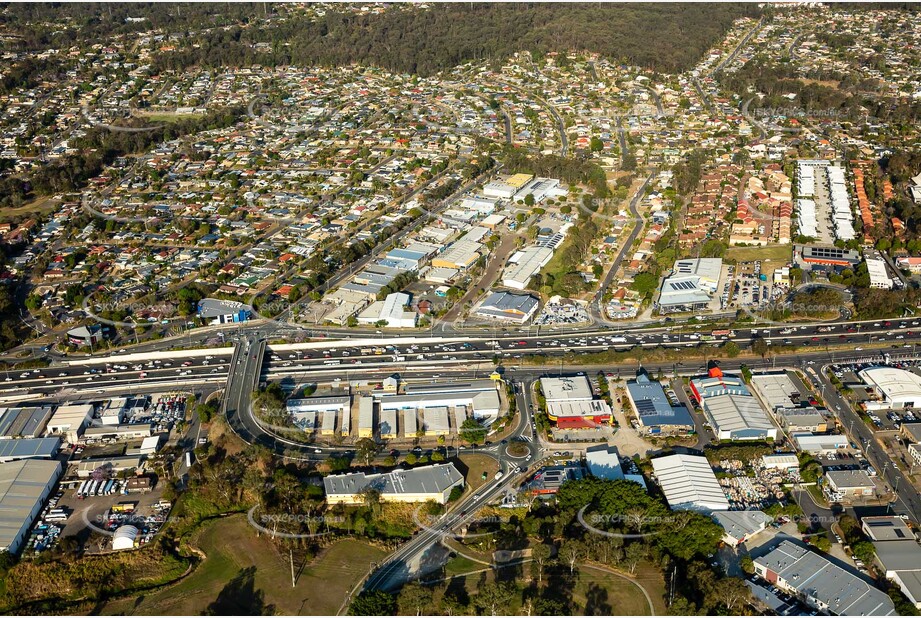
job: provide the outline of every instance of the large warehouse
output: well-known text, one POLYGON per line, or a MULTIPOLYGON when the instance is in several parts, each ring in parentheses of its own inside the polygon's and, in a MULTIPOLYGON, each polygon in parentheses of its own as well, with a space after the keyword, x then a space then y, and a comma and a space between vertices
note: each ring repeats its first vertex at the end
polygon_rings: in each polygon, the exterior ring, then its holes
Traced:
POLYGON ((363 490, 374 489, 380 492, 381 502, 426 502, 430 500, 445 505, 453 487, 464 487, 464 477, 451 462, 405 470, 396 470, 388 473, 376 474, 366 474, 362 472, 338 475, 331 475, 324 478, 324 487, 328 504, 359 504, 364 502, 363 490))
POLYGON ((741 379, 734 376, 725 376, 718 369, 714 369, 709 376, 702 378, 695 378, 690 381, 692 393, 700 404, 717 438, 721 440, 753 440, 776 439, 778 430, 768 417, 758 400, 751 394, 741 379))
POLYGON ((651 459, 656 477, 670 507, 674 510, 716 511, 729 509, 729 503, 706 457, 680 454, 651 459))
POLYGON ((0 464, 0 551, 7 551, 14 554, 18 552, 26 538, 30 528, 39 514, 45 502, 62 472, 60 463, 56 461, 27 459, 0 464))
POLYGON ((866 401, 867 410, 882 410, 921 407, 921 376, 911 371, 891 367, 881 366, 862 370, 858 374, 869 387, 873 389, 880 400, 876 401, 866 401))
POLYGON ((627 383, 627 396, 636 414, 642 433, 654 434, 671 433, 686 433, 694 431, 695 427, 693 419, 684 405, 672 406, 660 382, 651 380, 646 373, 640 373, 636 379, 627 383))
POLYGON ((491 293, 473 312, 477 316, 523 324, 529 320, 537 310, 539 305, 539 299, 529 294, 513 294, 505 291, 491 293))

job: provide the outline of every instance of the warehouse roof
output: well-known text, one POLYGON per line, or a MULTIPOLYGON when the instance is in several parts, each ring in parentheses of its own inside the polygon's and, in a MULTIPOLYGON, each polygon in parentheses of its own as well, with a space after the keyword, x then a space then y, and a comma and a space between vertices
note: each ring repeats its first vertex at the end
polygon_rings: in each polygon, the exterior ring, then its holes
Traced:
POLYGON ((727 394, 710 397, 706 397, 703 401, 704 406, 719 431, 760 430, 770 430, 775 428, 760 404, 754 397, 734 394, 727 394))
POLYGON ((24 525, 31 523, 31 518, 36 511, 45 491, 60 475, 60 462, 43 460, 21 460, 0 465, 0 549, 8 548, 15 543, 18 536, 24 525))
POLYGON ((742 540, 764 529, 772 520, 770 516, 761 511, 755 510, 749 511, 716 511, 711 514, 716 521, 725 531, 726 535, 737 540, 742 540))
POLYGON ((913 540, 915 536, 913 532, 901 518, 896 516, 872 516, 862 518, 861 522, 863 530, 871 540, 876 541, 904 540, 907 539, 913 540))
POLYGON ((552 377, 547 377, 541 378, 540 383, 543 394, 547 402, 562 401, 590 401, 593 397, 593 392, 587 377, 583 375, 578 376, 552 377))
POLYGON ((30 459, 53 458, 57 453, 59 449, 61 440, 57 437, 50 437, 48 438, 22 439, 8 440, 0 440, 0 460, 30 459))
POLYGON ((588 447, 585 454, 587 467, 593 476, 604 479, 616 480, 625 478, 622 468, 617 447, 606 444, 601 444, 588 447))
POLYGON ((911 371, 890 367, 872 367, 859 372, 859 376, 868 384, 875 387, 890 401, 904 401, 909 400, 921 403, 921 376, 911 371))
POLYGON ((913 539, 908 540, 894 540, 873 542, 877 558, 886 571, 915 570, 921 569, 921 546, 913 539))
POLYGON ((729 503, 706 457, 680 454, 651 459, 656 477, 671 508, 676 509, 711 510, 728 510, 729 503))
POLYGON ((635 380, 627 383, 627 390, 637 412, 639 423, 646 427, 665 425, 694 427, 694 422, 685 406, 672 406, 660 382, 651 380, 645 373, 641 373, 635 380))
POLYGON ((378 490, 384 495, 415 494, 439 494, 464 481, 463 477, 452 463, 448 463, 378 474, 366 474, 362 472, 338 475, 331 475, 324 478, 324 489, 328 495, 354 495, 366 488, 373 488, 378 490))
POLYGON ((864 470, 828 470, 825 474, 828 481, 835 489, 854 489, 858 488, 875 487, 874 482, 864 470))
POLYGON ((831 562, 819 554, 785 539, 768 553, 755 559, 755 563, 775 572, 790 585, 827 605, 829 612, 839 615, 891 615, 895 613, 893 602, 884 592, 866 582, 855 574, 831 562))
POLYGON ((800 394, 798 389, 789 376, 785 373, 777 373, 753 375, 751 379, 752 387, 762 398, 769 409, 773 410, 797 407, 800 394))

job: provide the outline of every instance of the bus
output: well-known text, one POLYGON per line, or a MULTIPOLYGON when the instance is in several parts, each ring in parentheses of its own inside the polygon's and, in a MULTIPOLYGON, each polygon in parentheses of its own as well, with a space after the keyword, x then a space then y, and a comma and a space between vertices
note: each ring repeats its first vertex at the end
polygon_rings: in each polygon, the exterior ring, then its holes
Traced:
POLYGON ((185 454, 185 464, 187 469, 192 467, 192 455, 191 451, 187 451, 185 454))

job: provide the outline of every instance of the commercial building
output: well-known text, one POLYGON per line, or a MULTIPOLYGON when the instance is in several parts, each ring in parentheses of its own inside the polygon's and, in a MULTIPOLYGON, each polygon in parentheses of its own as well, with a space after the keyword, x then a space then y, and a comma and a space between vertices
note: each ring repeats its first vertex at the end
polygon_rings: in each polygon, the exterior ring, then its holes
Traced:
POLYGON ((250 319, 252 314, 252 307, 241 302, 210 298, 199 300, 198 307, 198 317, 213 325, 244 322, 250 319))
POLYGON ((424 409, 422 414, 423 424, 422 429, 426 436, 439 436, 448 435, 450 431, 448 409, 445 405, 437 407, 429 407, 424 409))
POLYGON ((22 407, 0 408, 0 439, 35 438, 42 436, 51 417, 53 408, 49 406, 30 406, 22 407))
POLYGON ((7 463, 0 464, 0 551, 6 551, 12 554, 18 553, 27 537, 28 531, 34 523, 62 472, 61 464, 56 461, 26 459, 7 463))
POLYGON ((875 493, 876 487, 873 481, 865 471, 861 470, 830 470, 825 473, 825 478, 830 490, 842 496, 847 499, 851 499, 865 497, 872 497, 875 493))
POLYGON ((548 417, 559 429, 591 428, 611 423, 611 409, 606 401, 594 399, 593 392, 586 376, 549 377, 541 378, 540 384, 546 403, 548 417))
POLYGON ((67 331, 68 342, 78 346, 92 346, 100 342, 103 336, 102 328, 98 325, 91 325, 89 326, 79 326, 67 331))
POLYGON ((921 607, 921 548, 918 544, 913 530, 899 517, 893 516, 862 517, 861 526, 863 531, 873 543, 875 551, 875 561, 885 576, 896 584, 910 601, 917 607, 921 607))
POLYGON ((869 584, 856 574, 833 563, 821 555, 789 540, 782 540, 765 554, 753 559, 755 572, 771 584, 796 596, 812 608, 834 615, 878 616, 895 614, 893 602, 884 592, 869 584))
POLYGON ((870 280, 870 287, 878 289, 892 289, 893 285, 893 281, 889 276, 885 261, 880 257, 874 257, 866 256, 865 259, 870 280))
POLYGON ((619 454, 616 447, 604 444, 587 447, 585 453, 586 467, 592 475, 598 478, 609 480, 623 480, 625 477, 621 464, 619 454))
POLYGON ((507 287, 520 290, 526 289, 532 277, 539 272, 553 257, 553 249, 547 247, 533 246, 522 249, 510 257, 503 275, 502 284, 507 287))
POLYGON ((861 261, 861 255, 857 250, 839 248, 832 246, 804 245, 795 245, 793 255, 795 265, 809 269, 832 271, 837 271, 847 268, 855 268, 861 261))
POLYGON ((673 406, 669 400, 660 382, 650 379, 645 372, 641 372, 636 379, 627 383, 627 396, 636 414, 641 433, 648 434, 676 434, 692 432, 695 427, 694 422, 685 405, 673 406))
MULTIPOLYGON (((870 516, 861 518, 861 529, 871 541, 895 541, 908 540, 915 541, 916 537, 913 531, 902 518, 895 516, 870 516)), ((921 568, 921 562, 919 562, 919 568, 921 568)))
POLYGON ((411 298, 409 294, 403 293, 393 293, 387 295, 384 300, 374 302, 365 309, 361 311, 357 317, 358 322, 362 324, 373 325, 383 322, 387 327, 396 328, 412 328, 416 326, 418 319, 418 315, 415 311, 407 310, 411 298))
POLYGON ((777 430, 757 399, 750 392, 739 377, 724 375, 717 368, 707 377, 695 378, 690 381, 691 391, 701 406, 717 438, 721 440, 761 440, 777 438, 777 430))
POLYGON ((664 277, 657 304, 660 311, 664 313, 688 312, 706 309, 717 289, 723 261, 719 258, 701 258, 693 259, 679 260, 675 262, 671 275, 664 277))
POLYGON ((567 481, 574 480, 581 480, 584 476, 584 469, 580 466, 572 466, 561 465, 557 466, 548 466, 541 469, 524 485, 524 491, 538 496, 552 496, 559 490, 560 486, 567 481))
POLYGON ((921 376, 911 371, 885 366, 863 369, 858 375, 875 393, 880 399, 864 402, 868 410, 882 410, 912 408, 921 405, 921 376))
POLYGON ((57 455, 61 442, 60 437, 23 439, 9 440, 0 440, 0 463, 6 463, 26 459, 52 459, 57 455))
POLYGON ((492 292, 473 312, 476 316, 521 324, 527 322, 537 310, 539 305, 539 299, 529 294, 516 294, 504 292, 492 292))
POLYGON ((826 417, 817 409, 809 407, 794 409, 784 409, 776 413, 782 427, 789 432, 804 432, 823 433, 828 430, 828 423, 826 417))
POLYGON ((506 182, 500 181, 492 181, 484 185, 482 192, 484 196, 507 200, 512 199, 519 190, 520 186, 514 186, 506 182))
POLYGON ((680 454, 651 459, 656 478, 670 507, 675 510, 716 511, 729 509, 729 503, 706 457, 680 454))
POLYGON ((69 443, 74 444, 79 442, 86 427, 92 418, 94 407, 90 404, 58 405, 47 424, 47 434, 60 435, 69 443))
POLYGON ((763 512, 756 510, 748 510, 744 511, 716 511, 711 514, 713 518, 724 530, 723 541, 732 547, 736 547, 766 529, 772 518, 763 512))
POLYGON ((397 409, 387 409, 381 408, 379 414, 378 436, 382 439, 394 439, 398 437, 397 418, 397 409))
POLYGON ((447 502, 452 489, 464 486, 464 478, 451 462, 404 470, 396 470, 388 473, 374 474, 366 474, 362 472, 338 475, 331 475, 324 478, 324 487, 328 504, 360 504, 364 502, 364 492, 370 489, 378 491, 382 502, 405 502, 412 503, 432 501, 443 505, 447 502))

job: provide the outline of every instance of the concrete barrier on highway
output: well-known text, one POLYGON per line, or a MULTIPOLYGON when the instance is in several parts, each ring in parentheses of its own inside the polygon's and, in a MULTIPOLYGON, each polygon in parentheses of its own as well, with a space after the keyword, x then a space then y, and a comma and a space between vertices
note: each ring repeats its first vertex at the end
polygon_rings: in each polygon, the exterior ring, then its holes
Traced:
POLYGON ((491 340, 492 338, 453 337, 408 337, 404 338, 377 338, 355 339, 333 339, 291 344, 268 345, 267 349, 274 352, 279 352, 316 349, 346 348, 372 346, 370 347, 402 346, 418 344, 430 344, 472 342, 491 340))
POLYGON ((66 366, 103 365, 107 363, 118 364, 126 364, 144 362, 155 360, 172 360, 186 358, 196 358, 208 356, 223 356, 230 357, 233 353, 233 347, 222 347, 218 348, 208 348, 177 350, 172 350, 138 353, 115 354, 110 356, 98 357, 69 358, 61 362, 66 366))

